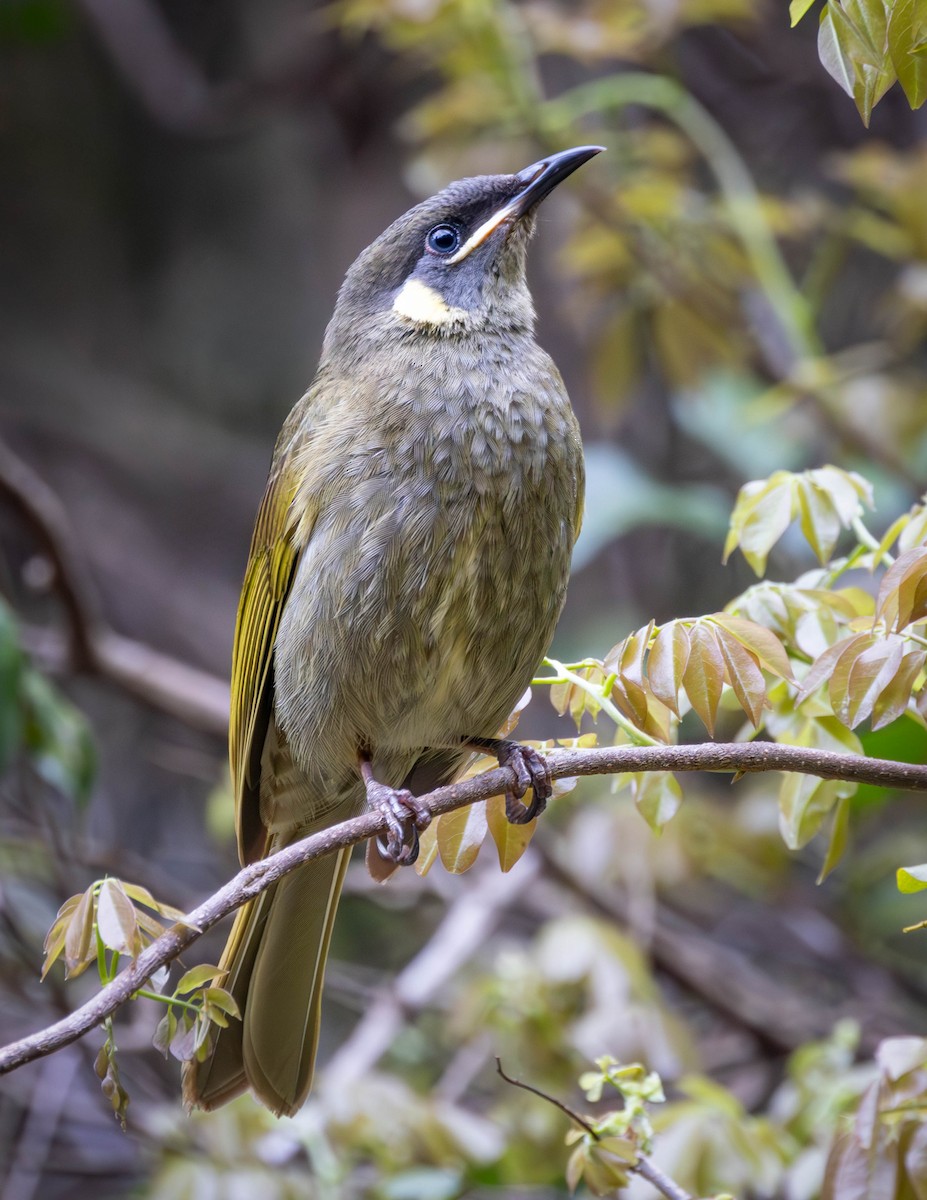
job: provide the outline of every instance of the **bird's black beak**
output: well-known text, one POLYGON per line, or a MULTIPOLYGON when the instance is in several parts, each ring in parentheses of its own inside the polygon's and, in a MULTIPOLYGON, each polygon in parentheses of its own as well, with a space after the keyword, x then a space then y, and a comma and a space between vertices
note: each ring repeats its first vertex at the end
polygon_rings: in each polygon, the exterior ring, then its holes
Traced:
POLYGON ((604 150, 603 146, 581 146, 554 154, 523 169, 514 177, 521 188, 516 195, 478 227, 454 255, 445 261, 451 264, 461 261, 473 250, 480 245, 503 223, 516 221, 535 208, 554 188, 588 160, 604 150))
POLYGON ((587 161, 605 149, 601 146, 582 146, 563 151, 550 156, 525 168, 517 174, 516 178, 523 188, 507 207, 511 209, 511 216, 517 219, 541 202, 554 188, 587 161))

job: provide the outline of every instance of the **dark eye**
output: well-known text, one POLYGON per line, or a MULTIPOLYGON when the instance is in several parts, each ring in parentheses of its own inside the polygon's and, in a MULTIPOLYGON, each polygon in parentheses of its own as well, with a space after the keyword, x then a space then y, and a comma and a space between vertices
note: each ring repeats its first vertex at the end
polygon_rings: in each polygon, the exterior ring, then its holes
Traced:
POLYGON ((438 255, 449 255, 453 253, 461 246, 461 234, 459 229, 453 225, 444 223, 437 225, 430 230, 426 238, 426 248, 431 252, 438 255))

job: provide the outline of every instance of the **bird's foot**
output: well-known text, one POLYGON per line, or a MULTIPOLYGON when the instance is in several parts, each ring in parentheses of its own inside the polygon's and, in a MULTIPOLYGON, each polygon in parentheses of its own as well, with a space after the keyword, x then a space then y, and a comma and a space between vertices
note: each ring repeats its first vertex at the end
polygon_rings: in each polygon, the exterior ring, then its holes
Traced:
POLYGON ((543 812, 553 790, 549 767, 544 756, 533 748, 507 739, 474 739, 470 743, 476 748, 496 755, 500 766, 510 768, 516 776, 516 785, 506 793, 505 800, 506 817, 510 823, 518 825, 528 823, 543 812), (530 787, 532 794, 531 802, 527 805, 521 802, 530 787))
POLYGON ((431 823, 431 814, 426 804, 406 789, 396 789, 381 783, 375 779, 369 761, 362 759, 360 764, 369 806, 384 815, 388 823, 387 835, 379 835, 375 840, 378 852, 385 859, 399 865, 411 865, 417 860, 419 852, 419 833, 431 823))

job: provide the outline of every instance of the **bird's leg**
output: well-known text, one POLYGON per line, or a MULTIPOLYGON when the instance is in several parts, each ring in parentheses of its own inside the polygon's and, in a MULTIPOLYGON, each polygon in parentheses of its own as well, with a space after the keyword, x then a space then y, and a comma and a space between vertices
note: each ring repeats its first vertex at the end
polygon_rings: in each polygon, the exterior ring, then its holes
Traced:
POLYGON ((419 855, 419 831, 424 830, 431 822, 431 812, 425 804, 408 790, 392 788, 376 780, 369 757, 365 752, 359 752, 358 759, 360 771, 365 786, 367 800, 370 807, 382 813, 389 823, 386 838, 381 835, 375 839, 378 851, 383 858, 401 865, 412 865, 419 855))
POLYGON ((508 739, 492 738, 466 738, 464 744, 481 752, 496 755, 500 766, 508 767, 515 773, 517 781, 516 786, 507 792, 505 798, 506 817, 512 824, 526 824, 542 813, 552 793, 552 782, 548 765, 543 755, 533 748, 508 739), (529 806, 520 801, 530 787, 533 794, 529 806))

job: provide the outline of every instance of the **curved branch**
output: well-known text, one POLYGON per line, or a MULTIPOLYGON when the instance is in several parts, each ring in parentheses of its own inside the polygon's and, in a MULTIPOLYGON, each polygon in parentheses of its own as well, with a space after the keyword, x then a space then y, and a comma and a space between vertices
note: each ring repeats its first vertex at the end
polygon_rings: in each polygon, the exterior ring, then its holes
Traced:
MULTIPOLYGON (((172 961, 218 921, 304 863, 386 831, 386 820, 378 813, 368 812, 315 834, 245 868, 230 881, 149 946, 127 969, 73 1014, 47 1028, 0 1049, 0 1075, 78 1040, 131 998, 158 968, 172 961)), ((826 778, 847 780, 927 792, 927 766, 764 743, 691 745, 687 746, 621 747, 553 751, 548 758, 552 778, 656 770, 729 772, 734 774, 779 770, 796 771, 826 778)), ((512 769, 499 767, 471 779, 439 788, 424 798, 434 817, 505 792, 516 783, 512 769)))

